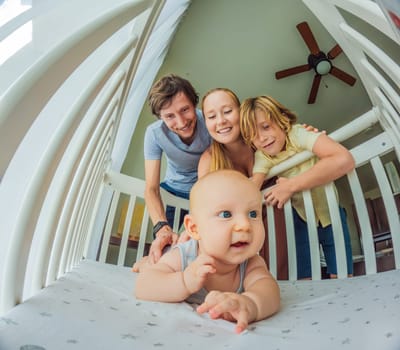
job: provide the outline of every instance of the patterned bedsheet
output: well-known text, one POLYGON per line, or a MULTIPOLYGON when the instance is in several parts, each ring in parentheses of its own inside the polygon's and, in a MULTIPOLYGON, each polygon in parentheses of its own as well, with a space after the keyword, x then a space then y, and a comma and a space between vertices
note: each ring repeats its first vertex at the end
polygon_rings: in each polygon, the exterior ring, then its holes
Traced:
POLYGON ((400 350, 400 270, 384 272, 368 277, 364 276, 343 280, 280 282, 282 301, 282 307, 279 313, 270 318, 250 325, 249 330, 240 335, 234 334, 234 324, 223 320, 212 320, 206 315, 198 315, 190 305, 185 303, 171 304, 136 300, 133 295, 136 275, 127 268, 85 260, 78 267, 9 312, 0 318, 0 350, 56 350, 105 349, 109 350, 160 349, 267 349, 280 350, 300 348, 309 349, 364 349, 400 350))

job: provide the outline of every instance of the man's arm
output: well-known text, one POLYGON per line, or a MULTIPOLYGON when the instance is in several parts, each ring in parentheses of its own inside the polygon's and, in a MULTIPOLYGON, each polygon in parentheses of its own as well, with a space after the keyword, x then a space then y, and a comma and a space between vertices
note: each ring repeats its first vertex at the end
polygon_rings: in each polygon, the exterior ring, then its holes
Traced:
POLYGON ((154 225, 159 221, 166 221, 166 216, 163 204, 160 193, 160 180, 161 160, 145 160, 145 200, 148 211, 152 221, 154 225))
MULTIPOLYGON (((167 221, 166 215, 160 193, 160 180, 161 160, 145 160, 145 200, 153 225, 160 221, 167 221)), ((151 264, 157 262, 162 254, 162 251, 165 246, 176 242, 178 237, 167 224, 157 232, 156 238, 153 242, 150 249, 149 255, 151 264)))

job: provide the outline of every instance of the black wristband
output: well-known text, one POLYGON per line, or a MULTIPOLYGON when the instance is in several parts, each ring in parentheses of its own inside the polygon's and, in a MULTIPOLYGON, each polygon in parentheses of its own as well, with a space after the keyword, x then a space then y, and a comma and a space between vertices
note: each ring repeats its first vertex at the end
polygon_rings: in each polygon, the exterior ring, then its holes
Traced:
POLYGON ((153 237, 155 240, 157 232, 163 227, 169 225, 167 221, 160 221, 158 222, 157 222, 155 226, 153 228, 153 237))

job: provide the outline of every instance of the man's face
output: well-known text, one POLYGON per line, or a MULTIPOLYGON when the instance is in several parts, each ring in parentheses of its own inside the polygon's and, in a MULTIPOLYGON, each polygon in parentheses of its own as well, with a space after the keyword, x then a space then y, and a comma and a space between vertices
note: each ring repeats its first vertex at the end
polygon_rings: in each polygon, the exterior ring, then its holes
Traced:
POLYGON ((195 107, 192 103, 184 93, 180 92, 172 98, 171 102, 160 110, 160 119, 162 119, 168 128, 179 136, 184 143, 190 144, 193 140, 197 120, 195 107))

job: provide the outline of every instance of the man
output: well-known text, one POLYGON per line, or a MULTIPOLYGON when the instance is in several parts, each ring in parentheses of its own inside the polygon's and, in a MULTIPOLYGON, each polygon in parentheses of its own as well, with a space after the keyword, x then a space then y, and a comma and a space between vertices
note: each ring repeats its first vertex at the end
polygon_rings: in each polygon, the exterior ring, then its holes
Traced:
POLYGON ((199 98, 195 90, 188 80, 172 74, 163 77, 152 86, 149 96, 149 104, 152 112, 159 120, 149 125, 146 131, 144 141, 145 175, 146 186, 145 191, 145 201, 154 226, 153 235, 155 239, 151 246, 149 256, 150 262, 154 263, 160 258, 163 248, 167 245, 176 243, 178 236, 172 229, 175 208, 168 207, 165 212, 160 193, 160 187, 177 196, 188 199, 191 187, 197 180, 197 167, 200 156, 210 145, 211 139, 205 125, 201 111, 196 109, 199 98), (167 165, 164 181, 160 183, 161 160, 163 152, 166 154, 167 165))

